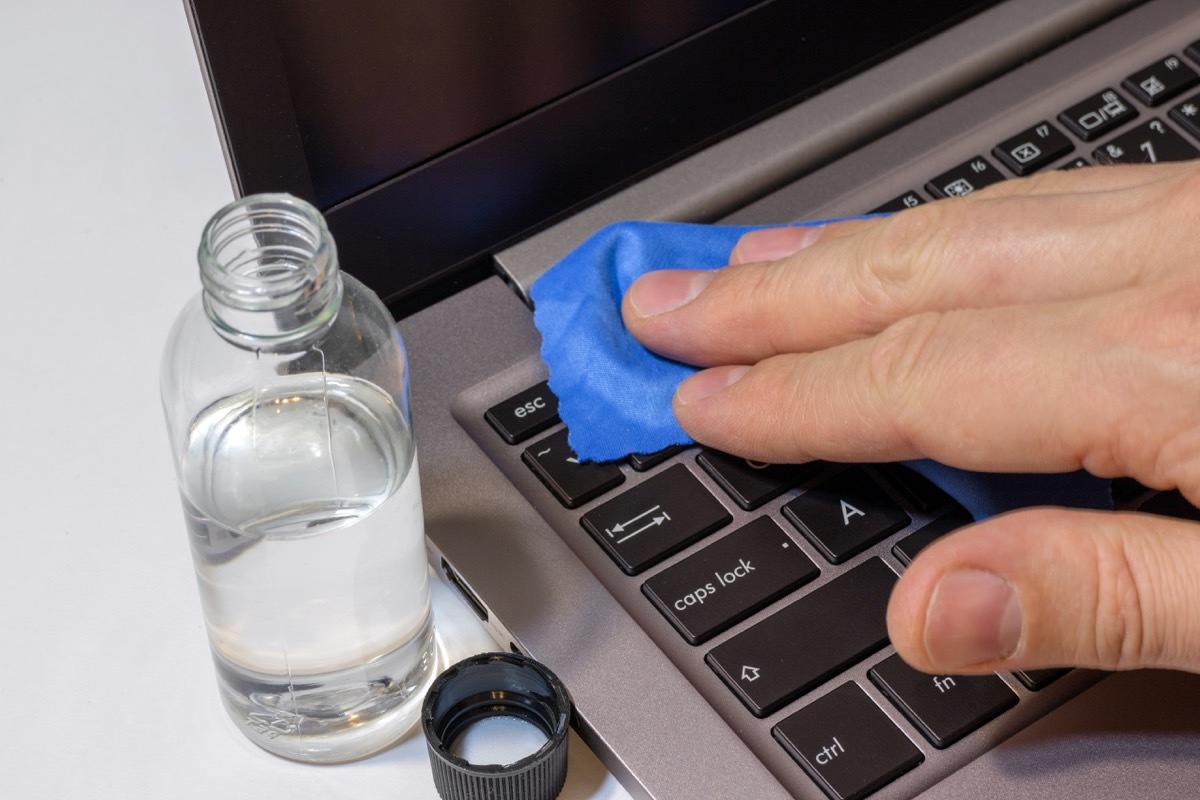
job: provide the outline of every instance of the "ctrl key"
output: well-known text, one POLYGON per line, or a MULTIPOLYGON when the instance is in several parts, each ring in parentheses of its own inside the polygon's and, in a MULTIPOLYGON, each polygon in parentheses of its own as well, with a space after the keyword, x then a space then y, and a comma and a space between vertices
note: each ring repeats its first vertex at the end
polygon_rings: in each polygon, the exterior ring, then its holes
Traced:
POLYGON ((773 735, 818 785, 834 800, 857 800, 865 797, 919 764, 923 759, 921 752, 888 718, 857 684, 850 682, 835 689, 779 723, 773 730, 773 735))

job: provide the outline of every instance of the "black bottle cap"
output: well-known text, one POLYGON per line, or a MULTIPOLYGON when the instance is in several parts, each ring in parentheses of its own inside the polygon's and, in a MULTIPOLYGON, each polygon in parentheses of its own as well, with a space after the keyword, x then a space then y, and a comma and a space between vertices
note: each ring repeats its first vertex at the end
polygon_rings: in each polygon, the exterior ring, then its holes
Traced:
POLYGON ((571 713, 571 700, 561 681, 546 667, 524 655, 509 653, 491 653, 474 656, 451 666, 434 681, 423 703, 422 718, 435 785, 443 800, 553 800, 561 791, 566 778, 568 729, 571 713), (450 751, 457 737, 477 721, 494 716, 516 717, 536 726, 548 739, 537 751, 510 764, 473 764, 450 751))

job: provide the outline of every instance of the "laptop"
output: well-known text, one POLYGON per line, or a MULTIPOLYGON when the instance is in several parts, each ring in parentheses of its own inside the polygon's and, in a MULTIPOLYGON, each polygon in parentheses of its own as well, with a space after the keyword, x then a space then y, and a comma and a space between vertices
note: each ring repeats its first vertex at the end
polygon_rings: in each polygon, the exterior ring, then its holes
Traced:
MULTIPOLYGON (((345 268, 376 290, 397 316, 409 353, 431 559, 500 642, 549 664, 573 693, 577 731, 634 797, 642 798, 1195 797, 1200 774, 1200 678, 1168 671, 1114 674, 1062 669, 969 678, 915 674, 899 661, 881 629, 888 587, 922 545, 963 523, 955 503, 901 468, 888 465, 765 466, 694 447, 596 467, 602 480, 572 461, 548 386, 528 301, 528 288, 545 269, 604 224, 625 219, 773 223, 901 209, 1032 172, 1128 160, 1200 158, 1200 8, 1191 0, 947 0, 904 4, 888 0, 623 0, 507 3, 269 2, 265 0, 185 0, 236 192, 290 191, 325 211, 345 268), (777 575, 742 605, 689 617, 699 566, 727 564, 729 581, 753 581, 746 568, 768 544, 789 548, 777 575), (596 534, 604 521, 635 517, 653 504, 694 511, 705 519, 631 561, 596 534), (801 516, 824 499, 888 521, 847 551, 831 553, 801 516)), ((1178 498, 1120 482, 1120 505, 1194 518, 1197 512, 1178 498)))

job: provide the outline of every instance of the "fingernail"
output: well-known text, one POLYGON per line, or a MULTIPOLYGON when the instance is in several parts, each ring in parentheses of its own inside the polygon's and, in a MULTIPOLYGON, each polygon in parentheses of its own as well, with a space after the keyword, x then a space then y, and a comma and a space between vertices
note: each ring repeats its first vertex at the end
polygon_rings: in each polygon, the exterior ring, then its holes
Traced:
POLYGON ((685 405, 705 399, 735 383, 749 370, 749 366, 732 366, 711 368, 699 372, 684 380, 678 387, 676 391, 676 398, 680 404, 685 405))
POLYGON ((634 311, 641 317, 650 317, 673 310, 691 301, 712 281, 715 273, 711 271, 683 270, 659 270, 644 274, 633 283, 626 294, 634 311))
POLYGON ((949 669, 990 662, 1009 657, 1016 651, 1021 636, 1022 616, 1018 599, 1011 585, 998 575, 983 570, 963 569, 946 574, 936 586, 926 615, 925 644, 928 655, 939 667, 949 669))
POLYGON ((792 226, 786 227, 760 229, 746 233, 738 241, 731 256, 731 263, 740 264, 779 260, 787 257, 815 243, 821 236, 825 226, 792 226))

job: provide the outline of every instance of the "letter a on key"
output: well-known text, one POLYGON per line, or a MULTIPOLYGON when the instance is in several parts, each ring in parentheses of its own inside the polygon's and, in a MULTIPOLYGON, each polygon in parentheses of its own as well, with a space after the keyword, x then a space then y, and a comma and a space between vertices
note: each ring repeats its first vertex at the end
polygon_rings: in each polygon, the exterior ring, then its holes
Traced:
POLYGON ((866 516, 864 512, 841 499, 840 503, 844 521, 844 525, 848 526, 852 517, 856 516, 866 516))

